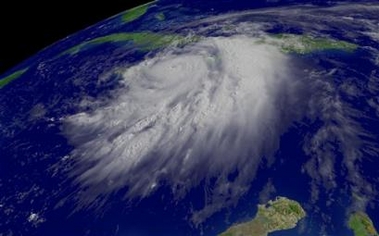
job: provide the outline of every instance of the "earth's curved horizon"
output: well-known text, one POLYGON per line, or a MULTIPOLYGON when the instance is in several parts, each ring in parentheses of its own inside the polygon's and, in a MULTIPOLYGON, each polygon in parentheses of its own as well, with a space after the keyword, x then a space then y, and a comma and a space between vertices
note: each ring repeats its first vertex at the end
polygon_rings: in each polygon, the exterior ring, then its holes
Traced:
POLYGON ((60 236, 91 235, 312 235, 378 235, 375 225, 379 222, 378 202, 379 172, 379 44, 379 4, 375 1, 314 3, 260 1, 253 3, 241 1, 197 2, 154 1, 123 12, 57 42, 0 76, 0 235, 56 235, 60 236))

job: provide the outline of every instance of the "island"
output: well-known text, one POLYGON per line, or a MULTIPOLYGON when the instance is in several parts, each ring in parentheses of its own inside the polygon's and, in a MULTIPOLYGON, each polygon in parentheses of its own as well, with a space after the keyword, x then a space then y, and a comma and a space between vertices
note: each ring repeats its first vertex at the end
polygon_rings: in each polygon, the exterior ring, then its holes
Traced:
POLYGON ((272 34, 267 40, 263 40, 264 43, 266 43, 277 46, 281 48, 282 52, 287 53, 305 54, 310 53, 317 51, 334 50, 340 50, 350 52, 352 52, 359 47, 355 44, 341 40, 331 39, 332 38, 317 37, 309 35, 293 34, 272 34))
POLYGON ((153 1, 147 3, 125 11, 122 15, 122 20, 124 23, 128 23, 133 21, 139 18, 145 14, 149 8, 155 1, 153 1))
MULTIPOLYGON (((73 55, 84 50, 106 43, 131 43, 131 46, 141 51, 147 51, 161 48, 171 45, 169 44, 182 45, 199 41, 206 37, 191 35, 193 36, 185 36, 178 34, 164 34, 146 31, 142 32, 135 32, 115 33, 91 39, 87 41, 83 42, 64 51, 58 56, 67 55, 73 55)), ((259 43, 263 43, 279 47, 282 52, 287 54, 289 53, 304 54, 326 50, 342 50, 352 52, 359 46, 343 41, 338 41, 333 39, 321 38, 314 38, 310 36, 303 35, 279 34, 277 35, 272 35, 269 37, 255 42, 259 43)))
POLYGON ((247 222, 234 225, 229 228, 224 232, 218 235, 221 236, 264 236, 268 235, 268 233, 276 231, 291 229, 296 227, 298 222, 306 216, 306 213, 299 203, 293 200, 291 200, 285 197, 278 197, 274 200, 270 200, 267 204, 259 204, 257 213, 255 217, 251 220, 247 222))
POLYGON ((0 89, 1 89, 7 85, 11 82, 17 79, 23 75, 28 69, 29 68, 26 68, 19 70, 7 76, 4 76, 6 77, 0 79, 0 89))
POLYGON ((86 41, 68 49, 61 53, 59 56, 66 55, 73 55, 77 53, 90 48, 96 46, 106 43, 131 43, 131 46, 136 47, 141 51, 147 51, 161 48, 167 46, 171 44, 182 45, 192 42, 198 41, 199 37, 195 36, 189 37, 185 37, 180 35, 170 34, 163 34, 150 32, 146 31, 147 32, 121 33, 116 33, 104 36, 99 37, 86 41))
POLYGON ((365 213, 360 211, 356 212, 355 212, 350 215, 348 223, 348 227, 353 231, 355 236, 379 236, 378 232, 375 228, 373 223, 369 216, 365 213))

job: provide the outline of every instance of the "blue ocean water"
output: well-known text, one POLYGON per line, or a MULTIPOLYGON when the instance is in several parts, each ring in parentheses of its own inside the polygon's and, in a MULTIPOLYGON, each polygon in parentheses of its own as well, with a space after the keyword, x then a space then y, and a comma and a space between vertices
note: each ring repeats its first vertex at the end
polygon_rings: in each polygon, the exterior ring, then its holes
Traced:
MULTIPOLYGON (((259 200, 259 193, 270 180, 275 187, 275 191, 271 197, 284 196, 297 200, 308 210, 313 209, 308 201, 311 195, 310 188, 311 178, 302 172, 302 167, 307 158, 303 151, 305 133, 316 131, 323 121, 319 120, 303 120, 295 124, 281 138, 280 146, 272 164, 262 163, 248 193, 241 198, 236 205, 218 212, 198 226, 190 224, 190 209, 202 209, 205 201, 205 182, 195 188, 183 199, 175 201, 169 187, 163 187, 148 198, 131 201, 124 201, 125 190, 111 196, 105 209, 86 208, 75 211, 76 205, 75 198, 66 198, 77 191, 76 185, 67 184, 67 176, 60 172, 55 173, 57 164, 61 163, 61 158, 69 154, 73 148, 63 136, 58 121, 45 119, 31 122, 29 112, 37 104, 50 104, 46 109, 45 117, 60 117, 76 113, 78 108, 73 104, 84 95, 96 98, 102 96, 112 96, 111 90, 117 89, 119 77, 115 74, 105 83, 100 85, 96 82, 99 75, 111 69, 114 65, 127 66, 144 59, 145 54, 137 51, 123 51, 118 54, 114 53, 120 45, 107 44, 96 47, 96 50, 84 50, 79 56, 65 57, 45 62, 45 58, 53 58, 63 50, 88 37, 105 35, 114 30, 111 21, 97 24, 91 29, 97 29, 90 34, 86 30, 68 38, 19 65, 15 70, 31 65, 31 69, 26 73, 24 77, 1 90, 3 106, 2 125, 8 128, 2 131, 5 138, 0 139, 1 160, 0 171, 0 179, 7 180, 0 185, 2 192, 28 192, 32 188, 33 200, 26 202, 21 200, 14 203, 15 209, 44 210, 44 217, 49 220, 37 228, 24 222, 28 215, 21 215, 6 227, 19 228, 20 235, 28 230, 30 235, 153 235, 200 235, 214 235, 223 231, 234 222, 254 218, 259 200), (86 65, 86 57, 96 58, 97 64, 86 65), (99 30, 105 24, 109 24, 108 30, 99 30), (85 75, 78 80, 77 74, 85 75), (48 74, 50 79, 46 79, 44 71, 48 74), (77 66, 70 68, 70 64, 77 66)), ((359 80, 350 81, 363 91, 370 92, 366 86, 370 78, 366 76, 377 67, 370 59, 372 55, 365 50, 360 50, 353 55, 336 52, 324 52, 323 59, 318 60, 319 66, 328 69, 334 69, 333 59, 350 66, 335 75, 333 83, 337 88, 349 77, 354 77, 359 80)), ((346 208, 351 203, 345 182, 346 175, 336 175, 336 182, 342 185, 340 195, 320 193, 320 202, 327 202, 330 197, 337 197, 336 201, 330 206, 319 205, 319 211, 332 218, 332 227, 327 231, 333 235, 347 235, 352 233, 346 227, 346 208)), ((287 1, 267 2, 259 1, 236 4, 231 1, 224 1, 220 4, 190 1, 182 4, 196 4, 198 11, 207 14, 214 11, 220 13, 237 10, 298 4, 296 1, 287 1)), ((366 130, 379 130, 379 122, 375 118, 375 110, 366 104, 366 97, 362 96, 355 97, 340 93, 341 98, 366 113, 356 121, 366 130)), ((307 217, 302 223, 306 235, 318 235, 324 221, 317 212, 309 212, 307 217)), ((359 163, 364 171, 364 175, 374 182, 378 182, 378 158, 368 152, 364 154, 372 161, 359 163)), ((300 27, 276 24, 269 33, 304 33, 300 27)), ((136 23, 118 28, 118 32, 127 31, 139 26, 144 30, 152 27, 136 21, 136 23)), ((379 48, 378 43, 362 35, 358 40, 359 45, 369 45, 379 48)), ((379 211, 374 208, 368 208, 367 212, 375 222, 379 222, 379 211)), ((272 233, 272 235, 293 235, 298 229, 272 233)), ((336 38, 344 39, 344 35, 335 31, 327 31, 336 38)), ((330 5, 334 2, 311 1, 318 5, 330 5)), ((303 56, 305 60, 312 60, 321 54, 303 56)), ((379 137, 372 134, 372 141, 378 143, 379 137)), ((329 144, 338 150, 338 142, 329 144)), ((188 23, 192 17, 180 19, 188 23)), ((336 154, 339 164, 343 157, 336 154)), ((341 165, 340 173, 346 173, 341 165)))

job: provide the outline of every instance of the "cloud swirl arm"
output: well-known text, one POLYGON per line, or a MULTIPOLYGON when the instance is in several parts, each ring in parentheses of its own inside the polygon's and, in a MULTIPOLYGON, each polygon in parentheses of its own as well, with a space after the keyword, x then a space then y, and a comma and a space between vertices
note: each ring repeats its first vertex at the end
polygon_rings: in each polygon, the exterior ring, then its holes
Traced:
MULTIPOLYGON (((288 107, 296 106, 295 92, 297 84, 291 80, 289 58, 273 46, 260 44, 250 37, 238 35, 227 38, 219 37, 209 38, 181 49, 171 49, 126 70, 123 74, 123 88, 119 89, 112 100, 91 112, 83 112, 67 117, 65 121, 64 132, 76 148, 73 155, 77 164, 73 171, 79 184, 93 195, 108 194, 126 187, 128 197, 143 197, 149 195, 163 183, 170 186, 174 195, 183 196, 193 187, 197 185, 203 180, 218 179, 212 189, 212 198, 209 205, 235 200, 245 192, 255 175, 256 169, 264 156, 269 157, 275 150, 286 120, 291 109, 284 109, 287 102, 288 107), (228 175, 233 172, 238 176, 232 180, 228 179, 228 175)), ((205 206, 203 214, 209 214, 205 206)))

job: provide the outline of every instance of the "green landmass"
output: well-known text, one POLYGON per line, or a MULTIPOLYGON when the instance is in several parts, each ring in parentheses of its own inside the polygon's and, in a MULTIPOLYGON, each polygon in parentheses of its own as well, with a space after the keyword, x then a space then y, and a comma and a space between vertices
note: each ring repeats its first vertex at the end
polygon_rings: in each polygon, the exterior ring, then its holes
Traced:
POLYGON ((349 228, 353 231, 355 236, 379 236, 378 232, 376 230, 372 221, 366 213, 362 212, 356 212, 352 214, 351 214, 349 218, 348 224, 349 228))
POLYGON ((258 205, 258 210, 256 216, 250 221, 232 226, 218 236, 264 236, 268 235, 268 233, 281 230, 285 230, 295 228, 299 220, 300 220, 306 216, 306 214, 304 210, 298 202, 289 199, 284 197, 277 197, 276 199, 267 203, 268 204, 258 205))
POLYGON ((67 50, 60 54, 61 55, 69 54, 73 55, 89 47, 94 46, 105 43, 115 43, 130 42, 140 50, 144 51, 157 49, 162 47, 167 46, 175 42, 180 45, 192 42, 199 40, 199 37, 186 37, 178 35, 168 35, 156 33, 148 32, 139 32, 137 33, 118 33, 112 34, 105 36, 100 37, 84 42, 67 50))
POLYGON ((165 17, 164 13, 161 12, 155 15, 156 19, 158 19, 160 21, 164 21, 166 19, 166 15, 165 17))
POLYGON ((351 52, 357 49, 359 47, 355 44, 351 43, 345 41, 325 38, 314 37, 309 35, 283 34, 275 34, 271 38, 267 40, 267 43, 279 46, 283 52, 288 53, 292 53, 305 54, 317 51, 330 50, 341 50, 351 52))
POLYGON ((122 20, 124 23, 128 23, 133 21, 139 18, 145 14, 149 8, 151 4, 155 2, 156 1, 154 1, 136 7, 126 11, 123 15, 122 13, 122 20))
POLYGON ((29 68, 24 68, 26 69, 19 70, 5 77, 0 79, 0 89, 1 89, 5 86, 9 84, 11 82, 17 79, 23 75, 28 69, 29 68))
MULTIPOLYGON (((130 42, 140 50, 144 51, 156 49, 166 46, 172 43, 177 42, 179 45, 197 41, 202 38, 199 36, 185 37, 180 35, 155 33, 146 31, 144 32, 140 32, 116 33, 92 39, 79 44, 67 50, 60 54, 61 55, 69 54, 73 55, 87 48, 105 43, 120 43, 130 42)), ((288 53, 295 53, 304 54, 324 50, 335 50, 354 51, 358 46, 354 44, 343 41, 338 41, 333 39, 319 38, 315 38, 305 35, 278 34, 257 42, 260 43, 264 43, 274 45, 280 47, 283 52, 288 53)))

